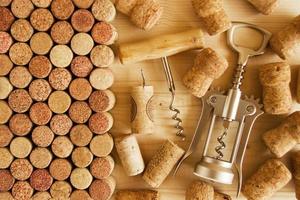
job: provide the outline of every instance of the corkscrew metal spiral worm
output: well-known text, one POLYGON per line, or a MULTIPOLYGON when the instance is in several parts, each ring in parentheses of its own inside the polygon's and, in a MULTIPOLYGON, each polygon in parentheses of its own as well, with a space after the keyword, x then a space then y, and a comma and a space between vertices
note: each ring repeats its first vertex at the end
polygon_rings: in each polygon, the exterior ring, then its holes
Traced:
POLYGON ((185 140, 184 129, 181 124, 182 124, 182 120, 177 116, 180 114, 180 111, 174 107, 175 95, 175 86, 174 81, 170 67, 168 61, 167 57, 163 57, 162 60, 163 65, 165 73, 169 88, 169 92, 170 91, 172 96, 169 107, 169 110, 173 111, 175 113, 172 117, 173 120, 177 121, 177 123, 175 126, 175 128, 179 131, 175 134, 178 136, 182 138, 182 140, 185 140))
POLYGON ((224 140, 227 135, 228 131, 228 128, 226 127, 222 135, 217 138, 217 142, 218 141, 220 145, 215 148, 215 150, 218 155, 217 154, 216 159, 221 160, 224 156, 222 149, 223 151, 226 147, 226 145, 224 141, 224 140))

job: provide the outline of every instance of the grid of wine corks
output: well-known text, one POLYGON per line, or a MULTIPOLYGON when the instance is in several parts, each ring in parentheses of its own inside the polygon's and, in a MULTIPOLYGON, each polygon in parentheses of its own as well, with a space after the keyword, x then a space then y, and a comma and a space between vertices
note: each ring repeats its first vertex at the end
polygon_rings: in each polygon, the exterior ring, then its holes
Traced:
POLYGON ((0 0, 0 7, 0 159, 0 199, 26 200, 56 199, 89 200, 87 199, 102 200, 109 199, 114 191, 116 183, 111 174, 114 167, 114 161, 110 154, 114 145, 113 139, 109 132, 113 124, 113 116, 108 112, 114 107, 116 99, 114 94, 110 89, 114 81, 113 71, 109 67, 114 61, 114 53, 108 45, 112 45, 118 37, 116 29, 111 23, 116 14, 114 4, 107 0, 0 0))

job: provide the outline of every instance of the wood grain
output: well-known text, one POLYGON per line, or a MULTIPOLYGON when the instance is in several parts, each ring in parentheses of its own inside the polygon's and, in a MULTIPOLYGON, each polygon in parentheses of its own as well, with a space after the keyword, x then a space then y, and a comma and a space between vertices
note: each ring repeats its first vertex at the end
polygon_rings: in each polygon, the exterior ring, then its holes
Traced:
MULTIPOLYGON (((113 89, 117 96, 117 103, 113 113, 115 121, 112 131, 113 135, 127 134, 131 132, 130 127, 130 88, 141 84, 140 68, 143 68, 147 84, 153 85, 155 89, 155 120, 156 130, 154 135, 137 135, 145 161, 148 162, 153 154, 167 138, 173 140, 183 148, 187 148, 192 136, 201 110, 199 100, 188 93, 182 84, 181 80, 185 72, 191 67, 196 51, 188 51, 169 58, 174 77, 177 91, 177 98, 175 104, 181 111, 181 116, 187 137, 185 143, 175 137, 176 129, 172 128, 175 122, 171 119, 172 114, 167 108, 170 98, 160 59, 122 66, 117 59, 112 68, 116 77, 113 89)), ((119 33, 119 43, 144 39, 157 35, 177 32, 193 28, 202 27, 201 23, 194 13, 190 1, 174 0, 160 1, 165 10, 160 24, 147 33, 133 26, 125 15, 119 14, 114 23, 119 33)), ((281 1, 280 5, 272 15, 266 16, 258 13, 246 0, 224 0, 226 11, 233 21, 243 21, 259 25, 274 33, 279 30, 294 17, 300 13, 300 8, 298 0, 281 1)), ((284 117, 264 115, 256 122, 247 150, 244 165, 244 179, 250 175, 268 158, 272 157, 262 142, 261 137, 263 132, 277 125, 282 121, 284 117)), ((203 142, 203 136, 196 152, 185 162, 176 177, 169 177, 159 189, 163 200, 180 200, 184 199, 185 188, 194 180, 198 178, 193 175, 193 169, 196 162, 200 160, 203 142)), ((214 85, 226 89, 230 87, 232 77, 237 60, 237 54, 231 51, 226 42, 226 33, 212 37, 205 35, 206 46, 210 47, 225 56, 228 60, 230 67, 220 79, 214 81, 214 85)), ((265 55, 250 59, 245 75, 242 88, 243 92, 248 95, 252 94, 256 97, 261 97, 261 88, 258 78, 258 68, 261 64, 281 60, 269 48, 265 55)), ((117 179, 117 189, 126 189, 149 188, 140 176, 127 178, 118 158, 116 160, 116 167, 113 174, 117 179)), ((295 199, 293 183, 289 183, 284 189, 277 193, 273 199, 295 199)), ((296 71, 300 62, 300 57, 296 56, 288 61, 292 68, 292 92, 295 97, 296 71)), ((218 189, 235 197, 236 183, 228 186, 217 185, 218 189)), ((290 154, 281 159, 290 166, 290 154)), ((295 104, 294 108, 300 107, 295 104)), ((117 158, 116 152, 113 157, 117 158)))

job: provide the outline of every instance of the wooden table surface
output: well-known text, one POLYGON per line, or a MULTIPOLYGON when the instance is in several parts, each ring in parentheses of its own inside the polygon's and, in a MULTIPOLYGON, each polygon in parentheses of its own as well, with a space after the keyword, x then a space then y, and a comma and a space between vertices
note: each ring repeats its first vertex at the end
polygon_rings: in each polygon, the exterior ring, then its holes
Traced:
MULTIPOLYGON (((201 110, 199 100, 191 95, 183 86, 181 80, 184 74, 192 65, 194 56, 198 51, 189 51, 170 57, 170 62, 176 84, 177 92, 175 106, 180 109, 187 139, 184 143, 174 136, 177 130, 173 128, 174 122, 171 118, 172 114, 168 109, 170 99, 163 69, 160 59, 122 66, 117 60, 113 67, 116 79, 113 89, 117 97, 117 105, 113 111, 115 122, 112 131, 112 135, 130 134, 130 100, 129 91, 131 87, 141 84, 140 68, 144 69, 147 84, 155 86, 155 118, 156 130, 153 135, 142 135, 138 136, 144 159, 147 163, 155 152, 166 139, 170 139, 186 149, 190 142, 201 110)), ((126 16, 119 14, 114 23, 119 33, 119 43, 138 40, 161 34, 177 32, 197 27, 201 27, 201 23, 194 13, 191 5, 190 0, 160 0, 165 10, 159 25, 150 31, 146 32, 138 29, 130 23, 126 16)), ((225 8, 232 21, 242 21, 257 24, 274 33, 279 30, 300 12, 299 0, 282 0, 281 4, 273 14, 266 16, 260 14, 244 0, 224 0, 225 8)), ((262 142, 261 137, 262 133, 271 128, 277 126, 284 117, 272 116, 264 114, 256 123, 249 142, 243 169, 245 179, 249 176, 267 159, 272 157, 262 142)), ((195 163, 200 160, 203 146, 203 138, 196 151, 183 165, 176 177, 169 176, 159 189, 163 200, 180 200, 184 199, 185 190, 192 181, 198 179, 192 174, 195 163)), ((269 48, 265 55, 250 59, 243 82, 242 91, 248 95, 253 95, 257 98, 261 98, 261 87, 258 80, 258 67, 262 64, 281 60, 269 48)), ((220 79, 214 81, 214 85, 226 89, 230 87, 232 77, 237 60, 237 54, 230 50, 226 43, 226 33, 212 37, 205 35, 206 46, 211 47, 226 57, 231 66, 220 79)), ((127 177, 124 172, 114 151, 117 164, 113 173, 117 180, 117 189, 129 189, 150 188, 140 177, 127 177)), ((295 199, 292 181, 283 189, 271 199, 295 199)), ((296 70, 300 62, 300 57, 296 56, 288 61, 292 68, 292 90, 294 95, 297 75, 296 70)), ((235 196, 236 183, 228 186, 217 185, 217 188, 221 191, 235 196)), ((282 160, 290 167, 290 158, 288 154, 282 160)), ((295 110, 297 106, 295 102, 295 110)))

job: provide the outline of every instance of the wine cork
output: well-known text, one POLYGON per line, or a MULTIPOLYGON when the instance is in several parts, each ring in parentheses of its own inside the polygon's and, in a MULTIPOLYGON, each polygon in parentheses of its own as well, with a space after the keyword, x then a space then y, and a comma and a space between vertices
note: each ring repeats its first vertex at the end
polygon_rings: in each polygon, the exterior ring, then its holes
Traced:
POLYGON ((299 179, 300 171, 299 167, 300 165, 300 154, 298 150, 297 152, 295 152, 292 156, 293 175, 295 187, 296 198, 299 199, 300 197, 299 179))
POLYGON ((70 197, 70 200, 91 200, 91 198, 87 191, 83 190, 77 190, 73 191, 70 197))
POLYGON ((44 169, 35 169, 31 175, 30 180, 30 184, 35 190, 40 191, 47 191, 51 186, 53 182, 53 179, 49 173, 48 170, 44 169))
POLYGON ((65 114, 61 114, 57 115, 54 115, 51 120, 50 125, 51 129, 55 134, 60 135, 64 135, 68 134, 73 125, 72 120, 65 114))
POLYGON ((94 0, 73 0, 73 2, 78 8, 87 9, 94 3, 94 0))
POLYGON ((72 158, 71 156, 74 165, 77 167, 82 168, 88 167, 91 163, 93 159, 93 155, 87 147, 76 147, 72 153, 72 158))
POLYGON ((30 157, 30 161, 35 168, 43 169, 48 167, 50 164, 52 160, 52 154, 47 148, 37 147, 31 152, 30 157))
POLYGON ((32 2, 36 7, 45 8, 49 7, 52 1, 53 0, 31 0, 32 2))
POLYGON ((0 7, 0 16, 2 20, 0 22, 0 31, 7 31, 11 28, 10 27, 14 21, 15 20, 13 15, 9 9, 5 7, 0 7))
POLYGON ((48 53, 52 47, 53 46, 53 42, 50 36, 50 35, 45 32, 36 32, 32 37, 30 41, 30 46, 33 52, 39 55, 44 55, 48 53))
POLYGON ((51 129, 47 126, 37 126, 32 132, 32 140, 34 144, 40 147, 49 147, 52 142, 54 138, 54 134, 51 129))
POLYGON ((46 103, 39 102, 34 104, 33 104, 30 109, 29 114, 32 121, 34 123, 37 125, 46 125, 50 120, 52 116, 52 113, 50 109, 46 103))
POLYGON ((32 200, 47 200, 51 199, 51 196, 49 192, 37 192, 33 195, 32 200))
POLYGON ((76 11, 75 11, 72 16, 71 21, 73 27, 76 31, 81 32, 87 32, 91 30, 94 24, 94 17, 91 12, 85 9, 80 9, 76 11))
MULTIPOLYGON (((0 0, 0 4, 1 8, 3 6, 9 6, 12 1, 13 0, 2 0, 1 2, 0 0)), ((1 198, 0 197, 0 199, 1 199, 1 198)))
POLYGON ((72 81, 69 87, 69 91, 71 96, 75 99, 81 101, 79 100, 84 100, 88 99, 91 93, 92 93, 92 89, 91 85, 87 79, 83 78, 77 78, 72 81))
POLYGON ((106 45, 110 45, 114 43, 117 39, 118 38, 118 34, 115 27, 112 25, 106 22, 97 22, 93 27, 91 34, 95 42, 101 44, 106 45))
POLYGON ((6 102, 2 100, 0 100, 0 124, 4 124, 7 123, 10 118, 12 114, 12 111, 6 102))
POLYGON ((71 70, 74 75, 81 78, 86 77, 89 75, 93 68, 93 66, 89 58, 85 56, 77 56, 72 60, 71 65, 71 70))
POLYGON ((50 73, 52 69, 52 65, 49 59, 45 56, 34 56, 31 60, 28 68, 30 72, 32 75, 33 76, 37 78, 46 78, 50 73))
POLYGON ((71 163, 68 160, 64 159, 56 159, 51 162, 49 169, 51 176, 55 179, 61 181, 68 179, 71 173, 72 167, 71 163))
POLYGON ((1 65, 0 72, 0 76, 4 76, 9 74, 9 73, 13 67, 13 64, 8 56, 4 54, 0 54, 0 67, 1 65))
POLYGON ((89 34, 85 33, 78 33, 72 37, 71 43, 71 47, 74 53, 76 53, 78 55, 85 55, 89 54, 92 49, 94 45, 94 43, 93 39, 89 34))
POLYGON ((50 59, 53 65, 57 67, 66 67, 71 63, 73 56, 73 54, 71 50, 68 46, 64 45, 55 45, 50 52, 50 59))
POLYGON ((154 90, 153 86, 139 86, 131 88, 132 106, 131 115, 132 113, 131 124, 132 132, 135 133, 153 133, 154 131, 153 111, 153 101, 152 101, 154 90))
POLYGON ((30 199, 32 196, 34 192, 34 190, 31 186, 27 181, 19 181, 15 183, 12 189, 12 194, 15 200, 21 200, 30 199))
POLYGON ((276 192, 285 186, 291 179, 291 173, 281 161, 275 159, 271 159, 269 160, 268 160, 248 179, 243 186, 242 191, 245 196, 249 199, 258 200, 268 199, 272 197, 275 192, 276 192))
POLYGON ((28 86, 32 79, 32 76, 28 70, 28 68, 26 67, 21 66, 17 66, 12 69, 9 75, 9 78, 10 82, 14 87, 19 88, 26 88, 28 86))
POLYGON ((71 104, 69 111, 69 115, 73 122, 78 123, 86 123, 89 119, 92 113, 92 111, 86 102, 82 101, 77 101, 71 104))
POLYGON ((50 95, 48 100, 48 104, 50 108, 54 113, 61 114, 66 112, 69 108, 71 104, 71 99, 69 95, 66 92, 62 91, 55 91, 50 95))
POLYGON ((115 165, 115 163, 112 157, 110 156, 105 156, 107 157, 95 158, 92 162, 90 167, 90 171, 93 177, 94 177, 97 179, 105 179, 109 177, 112 173, 115 165))
POLYGON ((33 10, 34 9, 34 5, 32 4, 31 0, 13 0, 11 6, 11 10, 14 15, 18 18, 25 18, 29 17, 29 16, 33 10))
POLYGON ((84 168, 75 168, 72 172, 70 178, 71 183, 73 187, 75 187, 77 189, 86 189, 91 185, 93 178, 88 169, 84 168))
POLYGON ((55 23, 54 23, 51 29, 51 36, 53 40, 54 41, 59 44, 68 44, 72 37, 74 33, 74 31, 70 23, 66 21, 59 21, 55 23))
MULTIPOLYGON (((299 104, 300 100, 300 69, 298 69, 297 85, 296 90, 296 99, 299 104)), ((1 65, 1 60, 0 63, 1 65)))
POLYGON ((72 191, 72 188, 68 182, 64 181, 55 181, 51 187, 50 190, 51 196, 55 199, 69 199, 69 197, 72 191))
POLYGON ((142 173, 144 170, 145 166, 143 158, 136 138, 134 135, 127 135, 129 136, 125 136, 117 137, 115 140, 115 145, 120 159, 123 167, 125 171, 128 176, 135 176, 142 173))
POLYGON ((212 49, 208 48, 207 48, 203 50, 196 56, 196 57, 194 61, 194 66, 185 74, 183 79, 183 83, 193 95, 199 98, 203 96, 207 91, 211 85, 213 81, 214 80, 218 78, 224 73, 228 66, 228 63, 225 58, 224 58, 212 49))
POLYGON ((155 153, 155 154, 149 162, 143 175, 143 179, 151 186, 155 188, 159 187, 167 177, 175 165, 182 156, 184 154, 184 150, 179 147, 175 144, 169 140, 155 153))
POLYGON ((12 85, 11 84, 7 78, 5 77, 0 77, 0 99, 6 99, 13 89, 12 85))
POLYGON ((112 136, 110 134, 106 133, 106 134, 95 136, 92 140, 90 144, 90 149, 92 153, 96 156, 101 157, 108 156, 111 152, 113 148, 114 144, 112 136))
POLYGON ((35 30, 40 31, 45 31, 49 30, 52 25, 54 21, 54 18, 51 13, 48 9, 40 8, 38 8, 33 11, 30 17, 30 21, 32 26, 33 26, 35 30))
POLYGON ((0 192, 6 192, 10 190, 13 186, 15 181, 14 177, 12 176, 9 170, 6 170, 0 169, 0 192))
POLYGON ((12 38, 9 33, 5 32, 0 32, 0 53, 7 53, 9 49, 13 42, 12 38))
POLYGON ((33 167, 30 162, 26 159, 17 159, 12 162, 10 167, 10 171, 15 179, 23 181, 28 179, 31 175, 33 170, 33 167))
POLYGON ((73 4, 71 0, 53 0, 51 4, 51 10, 53 14, 57 19, 61 20, 65 20, 69 18, 72 14, 74 10, 75 9, 73 4))
POLYGON ((3 200, 15 200, 12 195, 11 192, 0 192, 0 199, 3 200))
POLYGON ((269 15, 270 14, 276 9, 279 4, 279 0, 248 0, 248 2, 252 4, 257 10, 265 15, 269 15))
POLYGON ((53 69, 49 76, 49 81, 51 86, 56 90, 63 90, 67 89, 72 79, 71 73, 66 69, 62 68, 57 68, 53 69))
POLYGON ((15 156, 17 158, 23 158, 27 157, 30 153, 32 149, 32 145, 29 139, 25 137, 15 137, 12 141, 10 145, 10 151, 14 157, 15 156))
POLYGON ((143 190, 119 190, 116 194, 115 200, 139 200, 141 197, 144 200, 159 200, 159 193, 157 191, 151 190, 147 190, 141 189, 143 190))
POLYGON ((12 62, 17 65, 24 65, 28 64, 33 54, 31 50, 31 49, 28 44, 24 43, 17 42, 19 43, 14 43, 11 47, 9 51, 9 56, 12 62))
POLYGON ((289 85, 291 80, 291 75, 290 66, 286 63, 282 62, 273 63, 267 64, 261 67, 259 75, 260 81, 263 87, 263 99, 264 109, 267 113, 276 115, 283 114, 287 114, 291 110, 292 104, 292 97, 290 87, 289 85))
POLYGON ((111 48, 105 45, 96 45, 92 50, 90 56, 92 63, 97 67, 107 67, 111 65, 113 63, 114 59, 114 54, 111 48))
POLYGON ((107 112, 102 112, 104 113, 96 113, 91 116, 89 120, 89 126, 90 130, 96 134, 103 134, 107 132, 112 128, 113 124, 113 118, 111 114, 107 112))
POLYGON ((113 4, 110 0, 95 0, 95 1, 92 6, 91 10, 95 18, 99 21, 104 21, 109 22, 114 20, 116 15, 116 10, 113 4))
POLYGON ((109 177, 109 178, 101 180, 94 180, 91 185, 89 189, 89 193, 93 200, 109 200, 114 192, 116 186, 116 182, 113 177, 109 177))
POLYGON ((97 90, 92 93, 89 98, 89 104, 91 108, 94 112, 106 112, 112 109, 114 106, 116 102, 116 98, 114 94, 111 90, 97 90))
POLYGON ((47 80, 43 79, 37 79, 33 81, 32 81, 29 87, 29 93, 32 99, 36 101, 46 101, 48 98, 52 90, 50 85, 47 80))
POLYGON ((28 134, 31 130, 33 125, 32 122, 27 115, 23 114, 16 114, 12 116, 9 122, 9 125, 10 129, 15 135, 20 136, 24 136, 28 134))
POLYGON ((16 112, 19 113, 23 113, 29 110, 30 107, 32 103, 32 100, 30 96, 26 90, 22 89, 17 89, 13 91, 9 94, 8 103, 11 109, 16 112))
POLYGON ((195 181, 190 184, 186 191, 185 198, 187 200, 205 199, 210 200, 214 200, 214 190, 213 186, 202 181, 195 181))
POLYGON ((98 69, 94 69, 91 73, 89 79, 90 82, 92 86, 93 87, 98 90, 105 90, 111 87, 114 81, 114 77, 113 73, 110 69, 106 69, 100 68, 98 69))
POLYGON ((9 145, 11 140, 12 140, 13 136, 12 132, 11 131, 8 127, 9 126, 4 125, 0 125, 0 147, 5 147, 9 145))
POLYGON ((3 147, 4 148, 0 148, 0 158, 1 156, 0 163, 0 169, 5 169, 9 167, 13 160, 13 156, 8 149, 3 147))
POLYGON ((28 21, 24 19, 17 19, 12 25, 10 30, 12 37, 16 40, 20 42, 25 42, 29 41, 29 40, 33 34, 34 31, 33 28, 29 22, 30 21, 28 21))
POLYGON ((71 141, 70 141, 68 137, 64 136, 57 136, 52 143, 51 147, 52 151, 57 157, 62 158, 66 158, 70 155, 71 155, 73 149, 73 145, 71 141))
POLYGON ((92 138, 93 135, 89 128, 85 125, 84 124, 80 124, 73 127, 70 132, 70 138, 73 144, 81 147, 83 146, 87 146, 90 142, 92 138))

